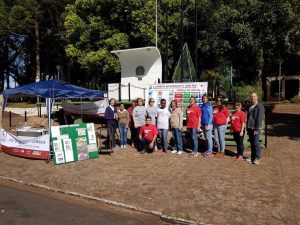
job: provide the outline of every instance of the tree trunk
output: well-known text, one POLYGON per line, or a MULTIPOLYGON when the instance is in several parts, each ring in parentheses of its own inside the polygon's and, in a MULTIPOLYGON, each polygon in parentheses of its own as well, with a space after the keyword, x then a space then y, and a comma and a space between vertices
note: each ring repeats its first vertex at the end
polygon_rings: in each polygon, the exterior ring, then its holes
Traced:
MULTIPOLYGON (((9 50, 8 43, 6 42, 4 42, 4 57, 5 57, 3 61, 4 61, 4 77, 6 77, 6 89, 9 89, 10 88, 9 83, 10 83, 9 80, 10 71, 9 70, 9 50)), ((4 82, 4 79, 3 80, 4 82)))
POLYGON ((0 91, 1 93, 3 89, 4 91, 4 85, 5 73, 7 66, 8 59, 7 58, 8 56, 6 48, 7 48, 6 43, 4 40, 2 43, 1 41, 2 48, 1 46, 0 53, 0 59, 1 57, 0 64, 0 91))
POLYGON ((38 21, 35 21, 35 40, 36 46, 35 55, 36 63, 35 61, 36 67, 35 65, 36 69, 36 74, 35 79, 36 81, 40 81, 40 39, 39 26, 38 21))
POLYGON ((264 52, 262 48, 261 48, 259 52, 258 51, 257 62, 257 66, 256 73, 257 71, 256 78, 257 83, 256 84, 260 86, 261 90, 262 88, 262 70, 264 66, 264 54, 263 54, 264 52))

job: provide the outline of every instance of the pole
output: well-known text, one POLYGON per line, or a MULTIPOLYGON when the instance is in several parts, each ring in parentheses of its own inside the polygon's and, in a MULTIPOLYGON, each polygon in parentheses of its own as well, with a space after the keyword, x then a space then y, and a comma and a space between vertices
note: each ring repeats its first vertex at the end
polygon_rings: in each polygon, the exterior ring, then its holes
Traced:
POLYGON ((119 83, 119 101, 121 101, 121 92, 122 86, 121 88, 121 83, 119 83))
POLYGON ((164 9, 165 13, 165 73, 164 78, 161 78, 165 81, 169 79, 168 72, 168 7, 169 6, 165 5, 165 11, 164 9))
POLYGON ((0 130, 2 127, 2 123, 3 109, 4 103, 3 105, 4 102, 3 95, 0 94, 0 130))
POLYGON ((198 57, 197 53, 198 39, 198 30, 197 32, 198 24, 198 2, 199 1, 195 0, 195 66, 196 78, 197 80, 195 81, 198 81, 198 70, 197 72, 198 66, 197 66, 198 64, 198 57))
POLYGON ((158 43, 158 0, 156 0, 156 19, 154 20, 156 20, 155 24, 156 22, 155 35, 155 45, 157 49, 158 43))
POLYGON ((233 84, 233 68, 231 64, 230 69, 230 83, 232 87, 233 84))
POLYGON ((181 23, 180 21, 181 25, 181 55, 180 60, 181 58, 180 62, 181 68, 180 72, 181 70, 181 79, 183 79, 183 53, 182 55, 183 51, 183 1, 185 0, 181 0, 181 23))
POLYGON ((265 128, 264 132, 265 138, 265 143, 264 144, 266 149, 268 146, 268 138, 267 140, 268 136, 268 131, 267 133, 268 129, 267 128, 268 122, 267 117, 268 119, 268 114, 266 114, 265 117, 265 128))
POLYGON ((9 124, 11 128, 12 126, 11 115, 11 111, 9 111, 9 124))
POLYGON ((230 100, 232 100, 233 85, 233 68, 231 64, 230 69, 230 100))
POLYGON ((130 83, 128 83, 128 93, 129 101, 131 101, 130 91, 131 87, 130 88, 130 83))
POLYGON ((278 100, 278 101, 280 105, 281 91, 281 70, 282 60, 280 60, 279 63, 279 85, 278 100))

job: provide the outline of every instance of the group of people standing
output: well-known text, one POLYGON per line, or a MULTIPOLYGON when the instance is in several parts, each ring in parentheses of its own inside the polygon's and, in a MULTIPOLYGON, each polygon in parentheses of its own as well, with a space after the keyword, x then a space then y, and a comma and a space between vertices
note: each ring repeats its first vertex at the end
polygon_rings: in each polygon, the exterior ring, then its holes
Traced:
MULTIPOLYGON (((214 156, 218 158, 224 157, 225 153, 225 135, 228 123, 230 122, 230 130, 236 143, 237 149, 235 160, 244 160, 244 146, 243 144, 245 132, 248 132, 251 145, 251 157, 246 160, 255 164, 259 164, 261 156, 260 142, 260 131, 264 114, 264 108, 262 104, 258 102, 258 97, 256 93, 251 93, 251 104, 247 114, 243 111, 241 102, 234 102, 234 112, 230 115, 228 109, 222 102, 222 98, 216 98, 216 105, 213 107, 207 94, 202 95, 202 103, 201 107, 197 106, 197 97, 190 97, 190 104, 186 110, 186 124, 187 134, 192 139, 193 149, 189 156, 194 157, 198 157, 198 137, 201 132, 203 134, 206 142, 206 151, 202 153, 202 157, 209 157, 213 156, 213 149, 215 145, 217 151, 214 156)), ((115 108, 116 100, 111 98, 105 112, 105 119, 107 120, 108 134, 108 139, 111 143, 112 148, 116 146, 115 133, 118 126, 120 137, 120 144, 121 148, 127 147, 127 132, 129 127, 131 133, 131 147, 135 148, 142 154, 146 152, 159 151, 167 153, 169 144, 168 141, 168 131, 171 130, 174 144, 172 153, 180 154, 184 153, 184 149, 182 133, 183 125, 183 112, 177 105, 176 101, 172 100, 170 106, 167 106, 165 99, 161 99, 159 107, 155 106, 155 102, 153 98, 149 99, 147 108, 144 105, 143 99, 139 98, 131 102, 131 106, 126 110, 123 103, 119 104, 119 109, 115 108)))

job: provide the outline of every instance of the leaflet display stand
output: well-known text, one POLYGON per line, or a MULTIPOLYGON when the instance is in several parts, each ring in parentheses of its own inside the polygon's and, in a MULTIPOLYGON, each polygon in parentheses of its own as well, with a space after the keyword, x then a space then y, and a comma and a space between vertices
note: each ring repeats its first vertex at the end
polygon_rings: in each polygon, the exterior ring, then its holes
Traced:
POLYGON ((82 160, 90 159, 94 158, 98 158, 99 156, 96 139, 95 129, 93 123, 86 123, 88 124, 81 123, 83 124, 78 124, 59 126, 55 126, 51 127, 51 136, 53 145, 54 159, 54 163, 57 164, 65 163, 82 160))

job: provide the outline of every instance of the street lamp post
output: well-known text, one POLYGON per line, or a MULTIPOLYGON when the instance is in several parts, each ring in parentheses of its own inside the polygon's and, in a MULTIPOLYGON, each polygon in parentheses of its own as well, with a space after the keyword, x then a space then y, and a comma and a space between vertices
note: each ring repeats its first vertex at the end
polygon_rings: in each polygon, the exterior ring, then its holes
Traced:
POLYGON ((234 99, 233 98, 233 68, 231 64, 230 69, 230 100, 234 99))
POLYGON ((155 22, 156 26, 155 27, 155 45, 157 49, 158 39, 157 41, 158 37, 158 0, 156 0, 156 6, 155 11, 156 9, 155 22))
POLYGON ((180 25, 181 29, 181 52, 180 63, 181 71, 180 69, 181 75, 181 79, 183 79, 183 15, 184 7, 184 3, 183 1, 185 0, 181 0, 180 2, 181 8, 180 25))
POLYGON ((278 92, 279 90, 278 95, 278 101, 280 105, 281 91, 281 68, 283 61, 284 60, 280 59, 278 60, 279 68, 279 76, 278 77, 279 85, 278 92))
POLYGON ((61 67, 62 66, 58 65, 56 67, 58 74, 58 75, 57 79, 60 79, 60 71, 61 67))
POLYGON ((198 28, 197 30, 198 26, 198 0, 195 0, 195 66, 196 78, 198 82, 198 55, 197 49, 198 51, 198 28))

